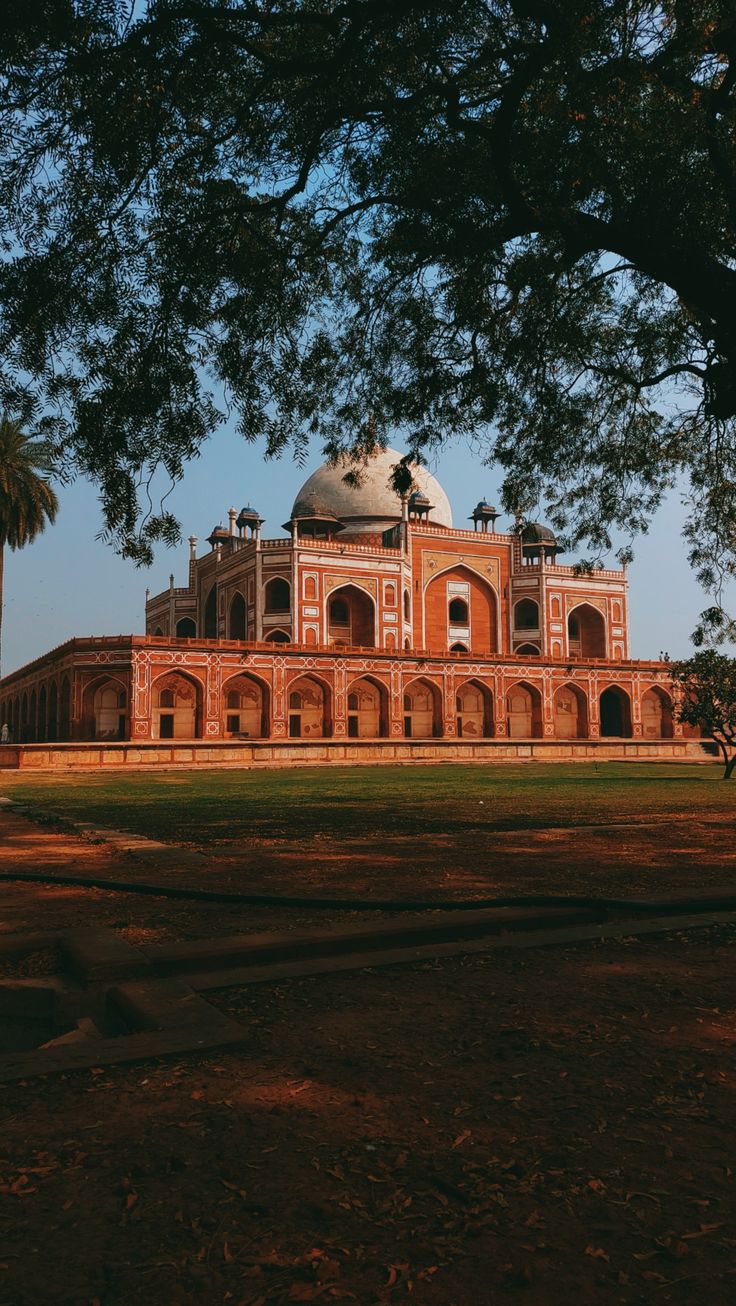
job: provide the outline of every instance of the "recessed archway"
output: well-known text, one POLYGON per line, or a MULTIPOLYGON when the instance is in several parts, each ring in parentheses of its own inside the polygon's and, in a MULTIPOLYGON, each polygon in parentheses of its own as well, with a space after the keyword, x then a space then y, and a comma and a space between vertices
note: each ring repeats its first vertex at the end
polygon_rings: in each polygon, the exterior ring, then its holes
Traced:
POLYGON ((631 706, 628 694, 617 686, 610 686, 601 693, 600 700, 600 732, 602 737, 626 738, 631 737, 631 706))
POLYGON ((587 696, 579 687, 573 684, 567 684, 557 689, 554 696, 554 725, 555 737, 559 739, 586 738, 589 733, 587 696))
POLYGON ((332 591, 327 600, 327 643, 332 644, 342 644, 370 648, 376 647, 375 616, 375 604, 371 596, 363 589, 354 585, 344 585, 332 591))
POLYGON ((265 642, 268 642, 278 644, 289 644, 291 641, 288 633, 281 629, 275 629, 268 632, 265 636, 265 642))
POLYGON ((82 728, 83 738, 116 740, 126 738, 127 706, 127 693, 125 683, 113 676, 96 677, 85 686, 82 698, 82 728))
POLYGON ((574 608, 568 615, 568 649, 570 657, 593 658, 606 658, 606 623, 602 612, 588 603, 582 603, 574 608))
POLYGON ((530 643, 524 643, 515 649, 514 651, 517 656, 532 657, 540 657, 540 650, 538 646, 530 643))
POLYGON ((49 688, 47 733, 48 742, 55 742, 58 737, 58 690, 56 681, 52 681, 49 688))
POLYGON ((42 685, 39 691, 38 708, 37 738, 38 742, 45 742, 47 729, 47 690, 45 685, 42 685))
POLYGON ((537 602, 529 598, 523 598, 517 602, 514 608, 514 626, 517 631, 524 630, 539 630, 539 606, 537 602))
POLYGON ((518 682, 507 691, 507 716, 509 737, 517 738, 538 738, 542 736, 542 700, 540 690, 527 682, 518 682))
POLYGON ((288 733, 290 738, 319 738, 330 734, 329 699, 327 688, 321 681, 311 676, 301 676, 290 683, 288 690, 288 733))
POLYGON ((223 712, 225 724, 225 734, 231 737, 252 738, 268 737, 270 729, 269 692, 267 684, 244 672, 228 679, 223 686, 223 712))
POLYGON ((176 626, 176 638, 196 638, 196 622, 190 617, 183 617, 178 620, 176 626))
POLYGON ((71 687, 69 678, 66 675, 62 678, 60 690, 59 721, 59 736, 60 740, 64 741, 69 739, 71 734, 71 687))
POLYGON ((475 680, 471 680, 458 687, 456 697, 457 729, 458 737, 467 738, 492 737, 494 733, 493 716, 493 699, 488 687, 475 680))
POLYGON ((213 585, 210 590, 207 597, 204 610, 204 637, 210 639, 216 639, 218 635, 217 589, 217 585, 213 585))
POLYGON ((643 694, 641 701, 642 721, 642 732, 644 737, 655 738, 671 738, 673 734, 673 720, 672 701, 669 695, 664 690, 657 686, 653 686, 643 694))
POLYGON ((420 678, 405 685, 403 698, 404 714, 404 733, 407 738, 423 738, 440 737, 442 733, 442 700, 439 688, 430 681, 420 678))
POLYGON ((179 672, 169 672, 160 677, 152 686, 153 714, 153 737, 159 739, 191 739, 201 737, 201 685, 179 672))
POLYGON ((348 738, 374 738, 386 736, 388 732, 388 694, 385 686, 371 677, 362 677, 350 683, 347 693, 347 716, 348 738))
POLYGON ((239 591, 234 594, 230 605, 229 620, 229 639, 245 641, 247 635, 247 616, 245 599, 239 591))
POLYGON ((470 650, 475 653, 498 652, 498 602, 494 588, 471 568, 459 565, 440 573, 429 582, 425 590, 425 644, 427 648, 446 649, 456 642, 468 643, 470 650))
POLYGON ((264 593, 264 613, 269 614, 288 613, 291 608, 291 587, 289 581, 282 577, 278 576, 272 578, 266 583, 264 593))

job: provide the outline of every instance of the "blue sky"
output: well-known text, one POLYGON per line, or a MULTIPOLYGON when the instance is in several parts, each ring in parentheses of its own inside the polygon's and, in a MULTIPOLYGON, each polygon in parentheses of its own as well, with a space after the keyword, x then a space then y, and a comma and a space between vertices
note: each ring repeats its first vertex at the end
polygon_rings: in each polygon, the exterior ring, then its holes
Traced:
MULTIPOLYGON (((159 548, 152 568, 141 571, 94 538, 101 525, 96 489, 84 481, 60 492, 61 509, 56 524, 24 551, 6 554, 4 619, 2 637, 2 668, 4 675, 73 636, 143 632, 145 588, 157 592, 168 585, 169 572, 174 572, 177 585, 186 584, 188 549, 186 541, 175 549, 159 548)), ((266 463, 260 450, 224 428, 205 445, 201 458, 189 465, 185 478, 167 501, 182 523, 183 534, 199 536, 199 553, 207 550, 206 539, 215 523, 227 521, 227 509, 251 503, 266 519, 264 535, 279 536, 297 490, 322 459, 317 448, 308 465, 301 469, 288 457, 266 463)), ((654 519, 649 534, 636 542, 636 559, 630 569, 631 652, 633 657, 656 657, 663 648, 673 656, 687 656, 691 650, 690 635, 706 599, 692 577, 680 533, 685 509, 674 495, 654 519)), ((449 447, 432 467, 449 495, 456 525, 462 526, 478 497, 496 498, 499 478, 462 444, 449 447)), ((507 529, 509 521, 502 517, 498 529, 507 529)))

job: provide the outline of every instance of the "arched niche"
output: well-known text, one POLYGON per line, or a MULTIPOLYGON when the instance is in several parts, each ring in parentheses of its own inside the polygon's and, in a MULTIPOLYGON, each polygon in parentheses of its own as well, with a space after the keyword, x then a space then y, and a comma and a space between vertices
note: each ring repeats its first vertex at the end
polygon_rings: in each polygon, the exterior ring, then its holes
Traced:
POLYGON ((348 738, 373 738, 388 736, 388 694, 385 686, 371 677, 362 677, 349 684, 347 692, 347 716, 348 738))
POLYGON ((37 694, 34 688, 30 694, 28 704, 28 738, 29 742, 36 742, 37 736, 37 694))
POLYGON ((349 584, 332 590, 327 599, 327 643, 332 644, 341 644, 372 648, 376 647, 376 631, 375 604, 371 596, 360 587, 349 584))
POLYGON ((116 677, 102 676, 96 678, 85 685, 82 697, 82 730, 84 738, 99 740, 117 740, 126 738, 127 710, 127 691, 125 683, 116 677))
POLYGON ((599 706, 600 714, 600 733, 602 737, 625 738, 631 737, 631 703, 627 693, 617 686, 610 686, 601 693, 599 706))
POLYGON ((538 738, 542 736, 542 701, 541 694, 537 687, 527 682, 518 682, 507 691, 507 713, 508 733, 511 738, 538 738))
POLYGON ((291 587, 289 581, 283 577, 277 576, 268 580, 264 589, 264 612, 270 615, 289 612, 291 608, 291 587))
POLYGON ((259 679, 246 673, 241 673, 228 679, 223 686, 223 714, 225 725, 225 734, 231 737, 252 738, 268 737, 270 733, 270 707, 268 686, 259 679))
POLYGON ((231 599, 229 614, 229 639, 246 641, 247 633, 247 612, 245 598, 238 590, 231 599))
POLYGON ((517 656, 528 657, 540 657, 540 647, 531 643, 525 643, 518 646, 514 651, 517 656))
POLYGON ((568 615, 568 648, 570 656, 585 658, 606 658, 606 623, 602 612, 588 603, 582 603, 573 608, 568 615))
POLYGON ((71 733, 71 684, 68 676, 64 675, 61 682, 59 700, 59 740, 64 741, 69 740, 71 733))
POLYGON ((308 675, 299 677, 290 683, 287 693, 288 715, 288 733, 290 738, 318 738, 330 735, 330 710, 329 695, 326 685, 317 678, 308 675))
POLYGON ((39 742, 45 742, 47 735, 47 690, 45 685, 42 685, 39 691, 38 707, 37 738, 39 742))
POLYGON ((456 700, 457 730, 458 738, 488 738, 494 735, 493 700, 488 687, 475 680, 470 680, 457 687, 456 700))
POLYGON ((168 672, 156 680, 152 688, 153 737, 159 739, 192 739, 201 737, 201 711, 202 690, 198 682, 180 672, 168 672))
POLYGON ((540 627, 539 604, 534 600, 527 597, 520 600, 514 605, 514 627, 516 631, 534 630, 538 631, 540 627))
POLYGON ((285 631, 277 628, 270 631, 265 635, 265 642, 268 642, 276 644, 289 644, 291 641, 289 634, 285 631))
POLYGON ((52 681, 49 687, 47 731, 47 737, 50 743, 57 741, 59 729, 58 710, 58 687, 56 681, 52 681))
POLYGON ((190 617, 181 617, 176 624, 176 637, 181 638, 196 638, 196 622, 190 617))
POLYGON ((437 685, 424 678, 417 678, 405 686, 403 697, 404 721, 404 733, 407 738, 425 738, 440 737, 442 733, 442 695, 437 685))
POLYGON ((568 683, 558 688, 555 693, 553 703, 555 737, 559 739, 586 738, 589 734, 587 697, 582 689, 572 683, 568 683))
POLYGON ((208 593, 204 610, 204 638, 211 639, 216 639, 218 635, 217 589, 217 585, 213 585, 208 593))
POLYGON ((653 686, 644 693, 641 699, 642 733, 645 738, 671 738, 673 734, 673 710, 672 699, 663 689, 657 686, 653 686))
POLYGON ((425 619, 425 643, 428 648, 447 648, 454 642, 467 640, 472 653, 493 653, 498 651, 498 602, 493 586, 470 568, 458 565, 440 573, 431 579, 426 588, 424 597, 425 619), (450 606, 457 600, 464 602, 466 608, 464 620, 456 622, 450 620, 450 606))

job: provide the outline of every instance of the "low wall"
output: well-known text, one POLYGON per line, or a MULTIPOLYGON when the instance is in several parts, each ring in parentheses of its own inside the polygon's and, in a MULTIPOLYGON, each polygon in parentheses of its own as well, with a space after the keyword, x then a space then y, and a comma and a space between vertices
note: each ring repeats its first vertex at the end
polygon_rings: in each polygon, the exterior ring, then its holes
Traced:
POLYGON ((714 762, 713 745, 692 740, 582 740, 578 741, 512 740, 428 740, 424 741, 358 740, 342 741, 328 739, 316 741, 233 741, 214 743, 202 741, 180 742, 172 741, 14 745, 0 745, 0 769, 31 771, 66 771, 199 766, 241 768, 327 765, 396 764, 437 764, 453 762, 492 764, 527 762, 658 761, 714 762))

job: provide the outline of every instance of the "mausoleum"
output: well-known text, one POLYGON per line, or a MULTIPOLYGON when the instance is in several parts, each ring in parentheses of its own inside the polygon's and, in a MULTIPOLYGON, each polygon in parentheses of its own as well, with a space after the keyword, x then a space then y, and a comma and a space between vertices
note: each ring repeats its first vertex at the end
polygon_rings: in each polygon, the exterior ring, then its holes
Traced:
POLYGON ((629 658, 627 572, 602 568, 587 575, 564 563, 553 531, 535 522, 508 532, 497 530, 499 511, 485 500, 467 506, 461 525, 455 525, 449 500, 438 480, 421 466, 414 469, 414 492, 401 498, 391 486, 392 471, 401 455, 390 449, 375 454, 353 485, 344 466, 327 464, 309 476, 292 505, 281 535, 265 536, 257 507, 231 508, 200 548, 192 535, 187 582, 146 597, 145 634, 71 640, 0 681, 0 720, 9 723, 13 745, 88 743, 170 746, 195 758, 205 744, 230 746, 215 757, 248 760, 257 742, 330 745, 362 742, 363 756, 477 756, 477 747, 491 744, 497 756, 525 756, 535 740, 557 757, 610 744, 615 755, 684 755, 686 741, 675 717, 667 664, 629 658))

